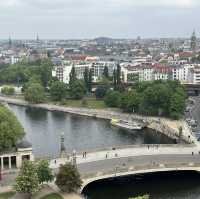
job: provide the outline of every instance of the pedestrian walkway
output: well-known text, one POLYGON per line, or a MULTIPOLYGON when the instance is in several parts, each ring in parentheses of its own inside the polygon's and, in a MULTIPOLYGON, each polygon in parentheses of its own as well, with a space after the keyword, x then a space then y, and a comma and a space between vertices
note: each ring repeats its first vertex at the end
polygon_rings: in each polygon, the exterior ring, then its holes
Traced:
MULTIPOLYGON (((109 159, 138 156, 159 155, 169 155, 169 154, 173 155, 190 154, 194 153, 195 154, 199 154, 199 148, 194 145, 169 145, 165 146, 161 145, 147 145, 143 146, 133 147, 121 149, 111 149, 94 152, 90 152, 86 153, 86 157, 85 155, 84 158, 82 154, 77 154, 75 158, 76 158, 76 163, 79 164, 87 163, 109 159)), ((66 162, 73 161, 73 156, 70 156, 70 158, 62 158, 54 159, 50 161, 50 167, 54 169, 59 168, 60 164, 65 164, 66 162)))

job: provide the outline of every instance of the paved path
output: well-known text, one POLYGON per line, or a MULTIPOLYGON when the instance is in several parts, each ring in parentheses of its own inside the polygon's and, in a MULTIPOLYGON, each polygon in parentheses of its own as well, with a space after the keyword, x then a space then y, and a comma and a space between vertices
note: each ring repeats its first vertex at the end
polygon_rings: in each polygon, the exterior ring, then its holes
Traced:
MULTIPOLYGON (((189 155, 193 153, 198 154, 200 150, 199 151, 199 147, 186 145, 187 146, 181 145, 171 145, 164 147, 166 146, 158 145, 147 145, 143 146, 133 147, 113 150, 111 149, 88 153, 87 154, 85 159, 82 154, 80 154, 76 156, 76 160, 77 164, 81 164, 93 162, 102 161, 109 159, 113 160, 114 159, 118 159, 126 157, 150 156, 159 155, 178 155, 187 154, 189 155)), ((60 164, 64 164, 70 160, 66 158, 61 158, 59 159, 54 159, 50 161, 50 167, 54 169, 59 168, 60 164)), ((72 162, 72 157, 70 159, 72 162)))

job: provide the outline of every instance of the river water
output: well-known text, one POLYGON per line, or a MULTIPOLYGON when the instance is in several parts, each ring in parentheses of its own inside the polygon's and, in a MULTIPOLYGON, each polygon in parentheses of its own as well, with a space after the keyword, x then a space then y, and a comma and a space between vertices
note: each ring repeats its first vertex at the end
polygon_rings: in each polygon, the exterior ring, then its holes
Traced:
POLYGON ((89 185, 86 188, 83 193, 86 199, 127 199, 148 194, 150 195, 150 199, 200 199, 200 174, 195 172, 168 172, 166 173, 159 173, 140 175, 130 176, 122 178, 96 182, 89 185))
MULTIPOLYGON (((40 109, 23 107, 14 105, 9 105, 25 129, 27 139, 32 143, 35 157, 54 157, 59 155, 60 151, 60 136, 61 132, 64 132, 66 150, 71 153, 74 149, 78 151, 85 150, 89 150, 99 148, 119 146, 123 145, 142 144, 172 144, 174 141, 162 135, 146 129, 142 132, 132 133, 126 131, 111 127, 109 121, 89 118, 58 112, 52 112, 40 109)), ((147 193, 151 195, 151 199, 200 199, 200 176, 195 173, 172 173, 168 174, 158 174, 138 175, 130 177, 97 182, 90 185, 84 190, 84 193, 88 199, 127 199, 135 196, 142 195, 147 193)))
POLYGON ((107 147, 112 147, 117 146, 139 144, 157 144, 161 143, 164 144, 173 143, 173 141, 165 136, 159 134, 149 130, 145 130, 141 132, 130 133, 125 130, 121 130, 116 128, 112 128, 109 121, 83 117, 60 112, 53 112, 40 109, 23 107, 14 105, 9 105, 23 126, 25 130, 27 139, 32 143, 35 157, 54 157, 59 155, 60 151, 60 136, 63 131, 64 133, 66 151, 70 152, 70 153, 74 150, 78 151, 82 151, 95 149, 107 147))

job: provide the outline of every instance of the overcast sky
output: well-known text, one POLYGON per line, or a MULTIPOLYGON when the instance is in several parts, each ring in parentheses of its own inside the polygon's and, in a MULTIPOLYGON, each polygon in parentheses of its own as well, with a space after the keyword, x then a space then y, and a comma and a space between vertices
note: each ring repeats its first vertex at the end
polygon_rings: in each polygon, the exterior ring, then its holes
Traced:
POLYGON ((22 39, 29 38, 35 38, 38 33, 41 39, 47 38, 52 39, 91 38, 103 36, 118 38, 134 38, 140 35, 142 38, 159 37, 189 37, 194 28, 199 36, 198 32, 200 32, 200 0, 0 0, 0 38, 8 38, 10 34, 12 38, 22 39))

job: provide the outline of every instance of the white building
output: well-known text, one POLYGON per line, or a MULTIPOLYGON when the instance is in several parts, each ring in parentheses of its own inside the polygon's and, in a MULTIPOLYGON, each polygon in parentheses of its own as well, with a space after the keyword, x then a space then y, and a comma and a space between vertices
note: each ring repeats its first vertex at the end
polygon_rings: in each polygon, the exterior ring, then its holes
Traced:
POLYGON ((200 84, 200 65, 198 65, 194 66, 194 67, 189 69, 188 78, 189 82, 187 83, 196 84, 200 84))
POLYGON ((67 65, 55 66, 52 72, 52 76, 55 77, 57 77, 59 81, 63 82, 67 84, 69 84, 70 79, 70 75, 72 68, 72 64, 67 65))
POLYGON ((139 65, 135 64, 126 63, 122 64, 121 65, 121 70, 122 78, 123 82, 127 83, 128 82, 134 82, 139 81, 139 77, 140 71, 141 70, 139 65))
POLYGON ((55 66, 52 72, 52 76, 55 77, 56 77, 61 81, 67 84, 69 84, 70 78, 70 74, 73 66, 74 66, 77 78, 79 79, 83 79, 84 77, 84 72, 86 68, 89 70, 91 69, 93 74, 93 81, 96 82, 102 78, 104 69, 106 67, 108 67, 108 71, 110 76, 114 75, 113 74, 114 69, 117 67, 115 62, 107 62, 100 61, 96 62, 75 62, 77 63, 69 62, 63 62, 63 64, 59 66, 55 66))

